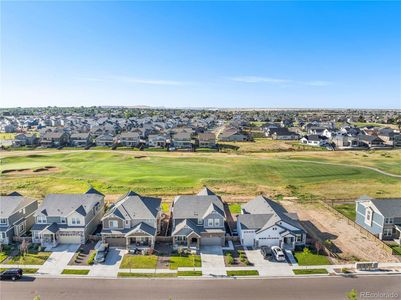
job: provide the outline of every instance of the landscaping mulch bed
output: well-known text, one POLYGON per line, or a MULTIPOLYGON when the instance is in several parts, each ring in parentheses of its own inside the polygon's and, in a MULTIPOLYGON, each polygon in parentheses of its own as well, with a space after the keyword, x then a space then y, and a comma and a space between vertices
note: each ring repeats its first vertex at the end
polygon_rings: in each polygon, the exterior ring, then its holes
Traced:
POLYGON ((94 248, 96 244, 96 242, 88 242, 87 244, 81 245, 77 252, 74 255, 68 264, 69 265, 90 265, 90 261, 95 252, 94 248))
POLYGON ((252 266, 253 264, 249 262, 245 252, 241 246, 235 246, 233 251, 229 250, 223 252, 224 256, 225 265, 228 267, 231 266, 240 266, 238 267, 252 266), (232 260, 231 264, 230 260, 232 260), (231 255, 232 259, 230 257, 231 255))

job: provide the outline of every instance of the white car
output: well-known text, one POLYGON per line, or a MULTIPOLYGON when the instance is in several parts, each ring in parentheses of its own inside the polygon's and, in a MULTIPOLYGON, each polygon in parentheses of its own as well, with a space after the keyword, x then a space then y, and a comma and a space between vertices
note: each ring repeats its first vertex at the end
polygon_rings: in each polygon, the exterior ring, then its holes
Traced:
POLYGON ((286 261, 286 259, 284 253, 280 247, 276 246, 273 246, 272 245, 271 250, 273 254, 273 255, 277 261, 286 261))

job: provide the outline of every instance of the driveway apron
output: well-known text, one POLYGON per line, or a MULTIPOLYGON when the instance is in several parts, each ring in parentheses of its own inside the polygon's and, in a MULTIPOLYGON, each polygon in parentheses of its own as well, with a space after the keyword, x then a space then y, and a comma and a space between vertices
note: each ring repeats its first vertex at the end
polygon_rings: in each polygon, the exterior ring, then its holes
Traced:
POLYGON ((221 246, 203 246, 200 251, 201 255, 202 267, 202 272, 203 276, 214 277, 222 276, 226 276, 226 272, 223 253, 221 246))
POLYGON ((52 248, 52 253, 45 263, 39 268, 38 272, 39 274, 54 275, 59 275, 67 266, 69 262, 72 258, 80 246, 79 244, 63 244, 56 247, 52 248))

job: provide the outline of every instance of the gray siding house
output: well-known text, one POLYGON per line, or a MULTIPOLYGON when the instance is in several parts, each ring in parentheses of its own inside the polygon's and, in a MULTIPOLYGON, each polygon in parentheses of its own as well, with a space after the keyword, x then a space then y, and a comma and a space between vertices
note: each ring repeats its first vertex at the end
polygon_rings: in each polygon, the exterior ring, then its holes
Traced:
POLYGON ((160 230, 161 208, 161 198, 144 197, 130 191, 113 204, 102 219, 103 228, 101 233, 103 241, 107 243, 111 246, 130 248, 154 248, 156 237, 160 230))
POLYGON ((94 232, 99 224, 104 212, 104 195, 92 188, 83 194, 48 194, 45 198, 35 214, 35 223, 32 228, 32 241, 40 244, 45 247, 53 247, 59 244, 84 244, 87 240, 88 236, 94 232))
POLYGON ((197 195, 191 196, 184 195, 175 198, 172 209, 172 227, 173 247, 184 246, 190 248, 198 248, 204 245, 219 245, 224 246, 225 242, 225 218, 224 205, 221 199, 205 186, 197 195))
POLYGON ((356 201, 356 218, 355 222, 373 234, 378 236, 381 240, 394 240, 400 245, 401 221, 401 199, 375 199, 365 196, 363 196, 356 201))
POLYGON ((38 207, 38 203, 37 200, 25 197, 15 191, 7 196, 0 196, 0 244, 8 244, 12 242, 14 236, 21 236, 25 234, 32 226, 34 222, 34 213, 38 207))
POLYGON ((304 246, 306 241, 306 232, 300 223, 296 214, 287 212, 281 205, 274 201, 263 196, 258 196, 241 207, 241 213, 237 218, 237 231, 240 238, 240 241, 243 246, 248 246, 257 248, 263 246, 279 246, 287 250, 293 250, 296 248, 304 246))

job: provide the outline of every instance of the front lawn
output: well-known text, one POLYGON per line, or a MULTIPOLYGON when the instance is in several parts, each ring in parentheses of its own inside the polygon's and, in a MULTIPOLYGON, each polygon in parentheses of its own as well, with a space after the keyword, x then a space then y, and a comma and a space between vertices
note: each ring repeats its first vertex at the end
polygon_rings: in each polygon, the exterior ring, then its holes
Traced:
POLYGON ((168 278, 175 277, 178 275, 175 273, 137 273, 123 272, 119 272, 118 275, 118 277, 134 277, 151 278, 155 278, 153 277, 162 278, 168 278))
POLYGON ((137 255, 126 254, 123 258, 122 262, 120 266, 120 269, 152 269, 156 268, 157 260, 157 256, 153 255, 137 255))
POLYGON ((232 215, 233 214, 240 214, 241 212, 241 204, 237 203, 230 203, 229 205, 229 209, 232 215))
POLYGON ((65 274, 69 275, 73 274, 74 275, 86 275, 88 274, 90 270, 84 269, 64 269, 61 274, 65 274))
POLYGON ((175 255, 177 256, 171 256, 170 259, 170 269, 175 270, 179 268, 180 267, 201 267, 201 258, 199 255, 195 255, 181 256, 175 255))
POLYGON ((43 265, 47 259, 48 259, 51 254, 50 252, 39 252, 35 254, 31 253, 30 253, 23 255, 19 255, 11 257, 6 263, 6 264, 10 264, 31 265, 43 265))
POLYGON ((260 273, 256 270, 235 270, 231 271, 227 271, 227 275, 230 276, 258 276, 259 274, 260 273))
POLYGON ((6 251, 1 251, 0 254, 0 263, 3 261, 9 256, 8 253, 4 252, 6 251))
MULTIPOLYGON (((22 268, 23 272, 23 274, 34 274, 39 270, 36 268, 22 268)), ((12 268, 0 268, 0 272, 4 272, 3 271, 11 269, 12 268)))
POLYGON ((335 206, 334 204, 334 209, 335 209, 346 217, 353 221, 357 220, 356 219, 356 209, 355 204, 336 204, 335 206))
POLYGON ((319 269, 293 269, 294 274, 297 275, 301 275, 318 274, 328 274, 328 271, 325 269, 321 268, 319 269))
POLYGON ((298 263, 298 265, 303 266, 323 265, 329 265, 331 264, 327 256, 311 253, 313 252, 304 253, 306 252, 296 252, 295 251, 294 256, 298 263))
POLYGON ((202 276, 202 271, 178 271, 177 274, 177 276, 202 276))
POLYGON ((392 245, 394 246, 390 246, 395 252, 396 255, 401 255, 401 246, 399 245, 392 245))

